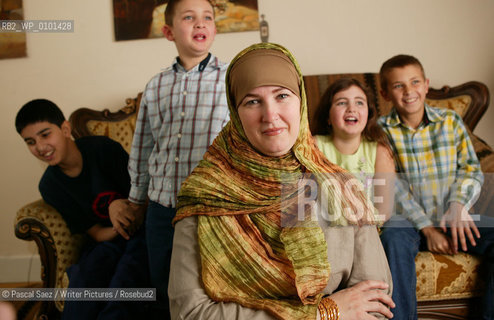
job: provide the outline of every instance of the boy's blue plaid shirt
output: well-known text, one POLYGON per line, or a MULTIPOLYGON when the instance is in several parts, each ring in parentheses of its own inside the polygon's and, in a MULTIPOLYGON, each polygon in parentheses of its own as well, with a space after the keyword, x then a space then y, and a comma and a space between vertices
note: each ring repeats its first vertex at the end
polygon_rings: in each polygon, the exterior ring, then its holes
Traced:
POLYGON ((129 171, 131 178, 130 200, 137 203, 143 203, 148 196, 150 200, 165 206, 175 207, 177 195, 181 185, 202 158, 208 147, 229 120, 229 112, 226 99, 225 76, 228 65, 221 62, 213 55, 209 55, 206 59, 187 72, 177 60, 174 64, 152 78, 148 83, 142 97, 129 159, 129 171))
POLYGON ((380 117, 379 122, 390 139, 400 180, 405 183, 398 184, 395 198, 396 208, 395 214, 402 214, 410 220, 413 224, 419 230, 440 220, 449 207, 449 202, 455 201, 464 204, 468 211, 478 197, 483 180, 480 164, 474 150, 466 129, 460 116, 451 110, 433 108, 425 104, 425 117, 417 129, 409 128, 401 121, 394 107, 388 116, 380 117))

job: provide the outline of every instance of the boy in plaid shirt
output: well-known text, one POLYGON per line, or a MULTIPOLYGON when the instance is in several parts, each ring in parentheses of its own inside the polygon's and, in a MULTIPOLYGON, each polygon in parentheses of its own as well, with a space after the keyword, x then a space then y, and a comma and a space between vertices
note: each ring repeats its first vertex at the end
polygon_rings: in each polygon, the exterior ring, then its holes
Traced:
POLYGON ((192 171, 202 158, 208 147, 230 118, 226 98, 224 77, 228 66, 209 52, 216 34, 213 4, 208 0, 169 0, 166 8, 164 34, 167 39, 174 42, 178 52, 178 56, 172 65, 152 78, 148 83, 143 93, 137 120, 129 161, 129 171, 131 179, 131 187, 128 200, 117 202, 120 206, 121 222, 116 228, 123 236, 132 229, 136 220, 142 215, 148 198, 149 202, 146 212, 146 235, 151 281, 152 286, 157 288, 157 315, 165 319, 170 319, 167 290, 174 230, 171 221, 175 217, 176 198, 182 182, 192 171))
POLYGON ((393 298, 397 306, 393 311, 395 319, 417 319, 416 283, 415 258, 419 250, 428 250, 435 253, 454 254, 460 250, 476 254, 484 255, 488 264, 489 275, 484 304, 484 319, 494 319, 494 232, 486 226, 494 226, 492 220, 482 216, 475 221, 468 212, 478 197, 483 180, 483 175, 471 141, 460 116, 451 110, 433 108, 424 103, 430 82, 426 78, 421 64, 416 58, 406 55, 398 55, 386 61, 381 67, 380 76, 383 97, 393 103, 393 108, 387 116, 381 117, 380 123, 388 136, 395 156, 396 167, 401 178, 396 195, 396 215, 384 225, 381 239, 388 258, 394 285, 393 298))

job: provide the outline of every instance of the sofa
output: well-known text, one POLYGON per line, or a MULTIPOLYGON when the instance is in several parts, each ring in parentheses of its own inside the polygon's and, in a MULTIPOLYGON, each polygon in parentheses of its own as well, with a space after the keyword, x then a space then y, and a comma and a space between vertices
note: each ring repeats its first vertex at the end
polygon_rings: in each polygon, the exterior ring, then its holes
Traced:
MULTIPOLYGON (((482 270, 480 266, 481 258, 462 253, 452 256, 422 252, 416 257, 418 309, 419 319, 467 319, 479 311, 478 304, 483 291, 482 270)), ((83 235, 72 235, 58 212, 40 199, 24 206, 18 210, 15 220, 15 233, 18 238, 36 242, 41 259, 43 287, 67 287, 68 280, 65 272, 66 268, 77 260, 80 248, 85 239, 83 235)), ((88 135, 105 135, 121 143, 125 149, 129 152, 132 139, 141 93, 135 97, 127 99, 125 105, 116 112, 84 108, 74 111, 69 119, 72 125, 72 133, 75 138, 88 135)), ((478 82, 468 82, 458 86, 439 89, 430 89, 427 96, 431 105, 453 109, 461 115, 469 129, 473 131, 489 105, 489 92, 486 86, 478 82)), ((303 76, 307 93, 311 129, 314 129, 314 122, 315 109, 321 96, 329 85, 338 78, 349 76, 365 82, 375 93, 376 105, 380 114, 388 113, 391 106, 379 96, 380 87, 377 73, 360 73, 356 74, 311 75, 303 76)), ((492 149, 481 139, 471 134, 475 149, 480 160, 483 172, 494 172, 494 155, 492 149)), ((53 319, 58 318, 63 307, 63 301, 42 301, 36 319, 53 319)), ((494 198, 488 192, 494 182, 487 178, 479 200, 475 208, 476 213, 489 214, 490 202, 494 198)))

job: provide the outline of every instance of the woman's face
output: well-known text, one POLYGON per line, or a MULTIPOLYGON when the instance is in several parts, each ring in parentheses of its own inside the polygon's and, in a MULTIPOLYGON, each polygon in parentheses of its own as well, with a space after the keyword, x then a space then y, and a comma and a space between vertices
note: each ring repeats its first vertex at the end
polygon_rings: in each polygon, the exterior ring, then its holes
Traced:
POLYGON ((261 86, 250 91, 241 102, 238 107, 238 113, 247 138, 256 149, 263 154, 269 156, 281 156, 287 154, 296 142, 299 133, 300 121, 300 100, 291 90, 278 86, 261 86))
POLYGON ((366 95, 363 90, 354 85, 344 90, 340 91, 334 95, 329 113, 328 123, 332 126, 333 136, 344 138, 354 137, 361 134, 365 128, 368 118, 368 107, 366 95))

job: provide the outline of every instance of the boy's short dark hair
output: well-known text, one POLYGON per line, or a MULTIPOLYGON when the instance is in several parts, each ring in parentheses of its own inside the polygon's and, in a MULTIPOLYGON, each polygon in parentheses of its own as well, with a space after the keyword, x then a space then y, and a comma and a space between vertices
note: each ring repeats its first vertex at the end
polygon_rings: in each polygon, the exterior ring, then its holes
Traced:
POLYGON ((27 126, 34 123, 46 121, 50 123, 54 124, 60 127, 66 119, 63 113, 57 105, 51 101, 44 99, 35 99, 25 104, 18 112, 16 116, 15 122, 16 130, 20 134, 23 129, 27 126))
POLYGON ((379 74, 380 78, 381 89, 387 92, 387 81, 386 76, 388 72, 392 69, 397 68, 402 68, 409 65, 415 65, 421 68, 422 74, 425 80, 425 72, 423 67, 420 61, 416 58, 410 55, 399 54, 393 57, 384 62, 381 67, 379 74))
MULTIPOLYGON (((173 26, 173 20, 175 13, 175 9, 177 5, 181 0, 169 0, 166 6, 166 8, 164 14, 165 20, 165 24, 169 26, 173 26)), ((211 0, 207 0, 205 1, 209 2, 213 9, 213 15, 214 13, 214 6, 211 0)))

